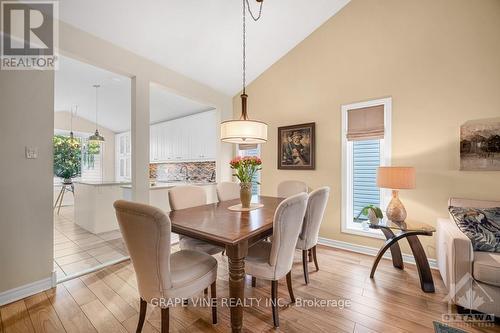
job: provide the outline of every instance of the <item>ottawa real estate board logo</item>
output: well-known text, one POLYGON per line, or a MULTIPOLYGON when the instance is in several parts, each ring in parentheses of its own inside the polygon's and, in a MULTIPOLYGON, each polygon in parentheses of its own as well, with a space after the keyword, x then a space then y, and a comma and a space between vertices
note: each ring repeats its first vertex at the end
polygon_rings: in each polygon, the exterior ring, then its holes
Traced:
POLYGON ((50 70, 57 69, 58 31, 58 1, 0 1, 1 39, 0 70, 50 70))

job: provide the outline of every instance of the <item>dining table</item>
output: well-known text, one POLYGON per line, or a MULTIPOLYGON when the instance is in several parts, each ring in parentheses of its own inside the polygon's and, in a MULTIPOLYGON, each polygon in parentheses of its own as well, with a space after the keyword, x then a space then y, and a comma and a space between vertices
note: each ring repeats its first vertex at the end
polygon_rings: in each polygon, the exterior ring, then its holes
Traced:
POLYGON ((228 208, 239 204, 241 200, 237 199, 173 211, 169 213, 172 225, 172 232, 201 240, 224 248, 228 259, 229 281, 229 299, 231 326, 232 332, 242 332, 243 323, 244 286, 245 280, 245 259, 249 247, 263 239, 272 235, 274 214, 283 198, 267 196, 253 196, 252 203, 262 204, 262 207, 247 211, 235 211, 228 208))

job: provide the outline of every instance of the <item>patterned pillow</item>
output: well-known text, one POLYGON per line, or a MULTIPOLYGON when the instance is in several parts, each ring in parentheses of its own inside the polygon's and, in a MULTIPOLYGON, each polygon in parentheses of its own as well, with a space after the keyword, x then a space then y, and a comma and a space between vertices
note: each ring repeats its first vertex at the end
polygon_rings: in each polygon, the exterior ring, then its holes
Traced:
POLYGON ((471 240, 474 251, 496 252, 500 252, 500 207, 477 209, 479 208, 456 207, 449 207, 449 211, 460 230, 471 240))

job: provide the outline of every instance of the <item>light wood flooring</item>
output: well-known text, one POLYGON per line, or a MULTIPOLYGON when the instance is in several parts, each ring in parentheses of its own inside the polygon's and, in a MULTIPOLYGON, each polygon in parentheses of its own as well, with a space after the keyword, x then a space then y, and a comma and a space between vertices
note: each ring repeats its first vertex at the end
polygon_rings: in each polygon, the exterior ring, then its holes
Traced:
MULTIPOLYGON (((342 309, 330 307, 316 308, 290 305, 285 281, 280 281, 278 293, 282 301, 280 313, 281 332, 355 332, 359 333, 382 332, 433 332, 433 321, 440 321, 442 314, 449 311, 447 304, 443 301, 446 291, 437 271, 433 271, 437 291, 433 294, 425 294, 420 290, 418 275, 414 266, 408 264, 403 272, 393 268, 390 261, 383 259, 373 280, 368 277, 373 257, 319 246, 318 253, 320 272, 314 272, 314 265, 310 265, 310 285, 304 284, 300 259, 297 251, 292 274, 296 298, 328 300, 349 299, 351 303, 350 307, 342 309)), ((59 284, 56 288, 1 307, 0 333, 23 332, 135 332, 138 317, 139 301, 134 271, 131 262, 127 261, 91 274, 59 284)), ((170 327, 172 332, 230 332, 228 307, 218 306, 219 324, 211 326, 210 308, 178 306, 170 311, 170 327)), ((247 307, 244 311, 244 332, 273 332, 271 310, 263 301, 259 306, 247 307)), ((219 301, 228 294, 227 258, 218 255, 219 267, 217 290, 219 301)), ((258 280, 256 289, 251 287, 251 280, 248 276, 245 291, 246 297, 268 298, 270 291, 270 282, 258 280)), ((143 332, 158 332, 160 325, 160 309, 149 308, 147 319, 143 332)), ((500 328, 496 326, 488 328, 457 326, 469 332, 500 332, 500 328)))
POLYGON ((73 213, 74 211, 73 206, 62 206, 59 214, 54 213, 54 267, 56 271, 58 280, 70 275, 76 274, 86 270, 91 269, 105 263, 128 256, 128 253, 124 244, 119 230, 96 234, 91 233, 74 223, 73 213))

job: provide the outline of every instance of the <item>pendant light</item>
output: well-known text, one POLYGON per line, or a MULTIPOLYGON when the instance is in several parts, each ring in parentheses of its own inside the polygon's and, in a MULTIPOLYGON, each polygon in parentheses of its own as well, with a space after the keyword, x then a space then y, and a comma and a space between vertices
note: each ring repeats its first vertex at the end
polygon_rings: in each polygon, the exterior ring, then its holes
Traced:
POLYGON ((254 21, 258 21, 261 17, 263 0, 255 0, 260 3, 259 15, 255 18, 250 8, 248 0, 243 0, 243 87, 241 96, 242 110, 240 119, 221 122, 221 141, 229 143, 242 144, 259 144, 267 142, 267 124, 263 122, 249 119, 247 109, 247 102, 248 96, 246 93, 246 8, 248 5, 248 9, 254 21))
POLYGON ((96 127, 95 133, 88 138, 88 141, 96 143, 101 143, 105 141, 104 137, 101 135, 100 134, 98 130, 98 90, 100 87, 100 85, 96 85, 98 84, 92 86, 96 89, 96 119, 95 123, 96 127))
POLYGON ((79 106, 75 105, 74 108, 71 108, 70 115, 70 142, 73 143, 75 139, 74 140, 73 125, 73 117, 76 116, 78 107, 79 106))

